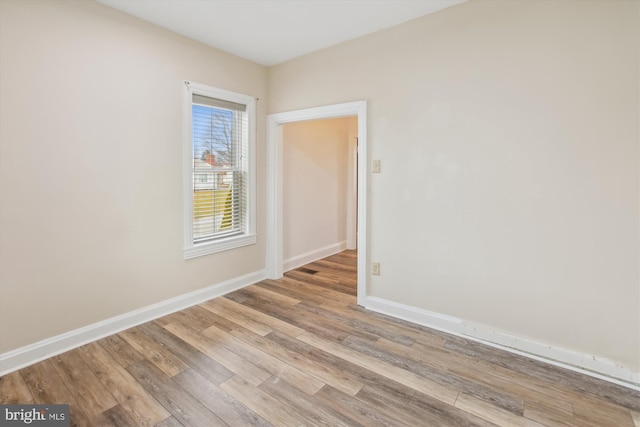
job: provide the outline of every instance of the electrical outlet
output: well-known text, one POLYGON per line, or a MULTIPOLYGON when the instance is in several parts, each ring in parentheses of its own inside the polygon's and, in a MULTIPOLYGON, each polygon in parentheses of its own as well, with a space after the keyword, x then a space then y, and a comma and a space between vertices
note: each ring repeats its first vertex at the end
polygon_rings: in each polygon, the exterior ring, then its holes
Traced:
POLYGON ((380 263, 378 262, 373 262, 372 265, 372 275, 380 275, 380 263))

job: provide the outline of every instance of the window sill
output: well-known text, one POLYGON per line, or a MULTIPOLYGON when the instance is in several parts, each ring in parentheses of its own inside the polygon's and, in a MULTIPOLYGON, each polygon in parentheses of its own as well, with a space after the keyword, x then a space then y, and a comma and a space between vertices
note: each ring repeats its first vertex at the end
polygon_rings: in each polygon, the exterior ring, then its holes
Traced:
POLYGON ((192 246, 192 247, 184 249, 184 259, 190 259, 218 252, 220 252, 248 245, 255 244, 257 240, 257 236, 254 234, 241 234, 243 235, 234 236, 192 246))

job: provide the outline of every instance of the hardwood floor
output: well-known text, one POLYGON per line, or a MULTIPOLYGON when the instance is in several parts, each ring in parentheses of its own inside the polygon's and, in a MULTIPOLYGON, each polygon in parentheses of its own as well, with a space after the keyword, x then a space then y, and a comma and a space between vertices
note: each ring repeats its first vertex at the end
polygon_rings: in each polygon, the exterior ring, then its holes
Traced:
POLYGON ((356 253, 348 250, 287 273, 282 280, 268 280, 114 335, 12 373, 0 378, 0 403, 70 403, 72 425, 87 426, 270 426, 328 425, 333 426, 547 426, 640 427, 640 393, 625 388, 362 309, 355 305, 356 253))

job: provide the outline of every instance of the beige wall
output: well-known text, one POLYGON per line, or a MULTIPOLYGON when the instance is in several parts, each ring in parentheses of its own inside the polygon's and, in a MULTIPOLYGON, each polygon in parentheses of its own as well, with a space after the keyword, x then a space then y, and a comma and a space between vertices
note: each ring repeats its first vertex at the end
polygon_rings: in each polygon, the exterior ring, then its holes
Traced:
POLYGON ((258 244, 188 261, 183 260, 181 112, 182 108, 182 80, 188 80, 258 97, 258 158, 264 158, 266 68, 205 46, 92 1, 0 1, 0 158, 1 184, 0 353, 83 326, 264 268, 264 166, 259 166, 258 244))
POLYGON ((347 195, 349 176, 349 128, 350 122, 348 118, 308 121, 283 125, 283 257, 285 261, 295 259, 309 253, 317 253, 328 247, 345 246, 347 237, 347 195))
POLYGON ((381 262, 382 276, 370 277, 369 295, 457 317, 556 347, 608 359, 637 372, 640 367, 639 188, 639 60, 638 1, 594 1, 470 1, 415 21, 305 56, 269 69, 269 113, 367 98, 370 159, 381 159, 383 173, 370 176, 370 258, 381 262))

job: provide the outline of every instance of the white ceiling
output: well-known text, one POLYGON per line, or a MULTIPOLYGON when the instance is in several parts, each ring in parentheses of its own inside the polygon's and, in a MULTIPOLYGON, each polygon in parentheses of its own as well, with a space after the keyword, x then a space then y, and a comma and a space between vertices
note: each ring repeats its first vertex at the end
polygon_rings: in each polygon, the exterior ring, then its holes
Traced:
POLYGON ((261 64, 269 66, 351 39, 387 28, 462 2, 466 0, 96 0, 102 3, 209 45, 261 64))

